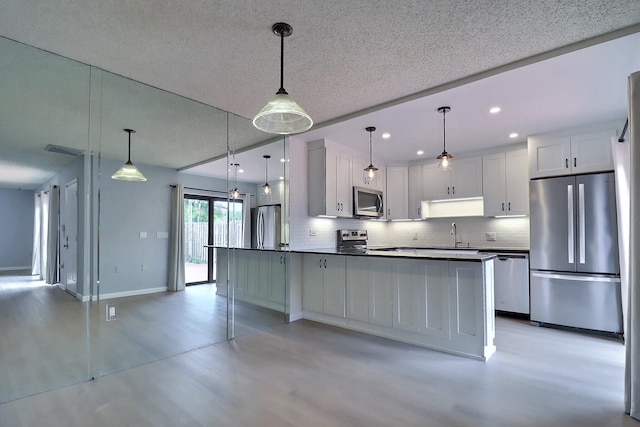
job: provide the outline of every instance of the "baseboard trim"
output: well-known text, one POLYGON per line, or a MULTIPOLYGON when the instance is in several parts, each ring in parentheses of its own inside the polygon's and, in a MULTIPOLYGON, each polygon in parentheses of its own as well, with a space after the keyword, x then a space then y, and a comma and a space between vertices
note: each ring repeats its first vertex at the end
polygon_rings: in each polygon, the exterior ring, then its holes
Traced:
POLYGON ((11 267, 0 267, 0 271, 23 270, 30 270, 33 268, 30 266, 13 266, 11 267))
MULTIPOLYGON (((127 291, 101 294, 99 299, 102 300, 118 298, 126 297, 143 295, 155 293, 165 292, 169 289, 166 287, 159 287, 155 288, 151 288, 136 290, 127 291)), ((98 297, 99 296, 95 295, 91 298, 93 302, 98 300, 98 297)))

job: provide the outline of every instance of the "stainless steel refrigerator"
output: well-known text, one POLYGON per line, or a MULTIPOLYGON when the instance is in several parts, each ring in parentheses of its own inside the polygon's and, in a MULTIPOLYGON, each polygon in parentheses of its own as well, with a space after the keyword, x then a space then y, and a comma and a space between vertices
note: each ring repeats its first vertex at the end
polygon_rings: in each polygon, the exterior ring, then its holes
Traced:
POLYGON ((252 247, 260 249, 275 249, 280 248, 281 238, 281 209, 279 205, 271 205, 267 206, 261 206, 252 210, 252 247))
POLYGON ((613 172, 542 179, 530 181, 530 286, 531 322, 560 325, 622 334, 622 320, 614 176, 613 172))

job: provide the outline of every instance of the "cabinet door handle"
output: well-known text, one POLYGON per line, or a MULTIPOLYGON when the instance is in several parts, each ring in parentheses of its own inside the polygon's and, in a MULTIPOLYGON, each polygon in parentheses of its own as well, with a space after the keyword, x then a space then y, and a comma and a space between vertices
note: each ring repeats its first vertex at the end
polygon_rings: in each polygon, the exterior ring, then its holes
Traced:
POLYGON ((452 189, 452 194, 455 194, 455 186, 453 186, 452 189))
POLYGON ((418 208, 418 214, 420 217, 421 213, 421 208, 418 208))
POLYGON ((512 203, 508 202, 508 211, 511 211, 511 204, 512 203))
POLYGON ((390 216, 390 210, 388 207, 387 212, 388 210, 387 215, 390 216))
POLYGON ((447 194, 451 194, 450 191, 450 187, 447 187, 447 194))
POLYGON ((320 259, 319 262, 319 268, 322 268, 322 259, 320 259))
POLYGON ((324 267, 326 270, 327 266, 327 261, 325 258, 324 263, 324 267))
POLYGON ((501 209, 504 213, 505 209, 505 204, 503 201, 502 205, 502 209, 501 209))
POLYGON ((340 205, 339 201, 336 205, 336 211, 339 211, 340 209, 340 205))
POLYGON ((568 159, 567 157, 565 160, 565 168, 569 168, 568 159))
POLYGON ((576 167, 577 167, 577 158, 574 157, 573 161, 574 159, 573 166, 576 167))

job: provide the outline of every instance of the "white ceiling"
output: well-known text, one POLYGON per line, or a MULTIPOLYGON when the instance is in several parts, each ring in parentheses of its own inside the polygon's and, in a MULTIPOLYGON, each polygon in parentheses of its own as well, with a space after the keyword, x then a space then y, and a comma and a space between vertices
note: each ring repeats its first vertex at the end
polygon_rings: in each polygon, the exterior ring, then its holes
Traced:
MULTIPOLYGON (((174 2, 146 0, 69 2, 65 0, 4 0, 0 5, 0 35, 119 74, 246 117, 252 117, 278 89, 279 41, 269 30, 273 22, 284 21, 293 25, 293 35, 285 40, 285 88, 320 125, 304 136, 314 140, 320 136, 367 150, 366 125, 379 127, 374 137, 387 130, 393 136, 388 140, 374 139, 374 154, 390 160, 413 160, 419 147, 430 157, 441 151, 442 117, 435 110, 443 104, 453 107, 447 118, 447 148, 454 153, 509 143, 508 132, 518 132, 522 141, 527 134, 626 117, 625 76, 639 69, 638 34, 623 40, 618 37, 640 32, 640 3, 636 0, 605 2, 598 0, 555 1, 503 0, 465 2, 439 1, 340 0, 314 1, 257 0, 174 2), (492 105, 501 105, 503 113, 491 117, 485 112, 492 105), (577 49, 610 40, 599 49, 577 49), (346 117, 352 120, 326 128, 321 125, 339 122, 346 117)), ((194 163, 193 158, 206 159, 220 154, 201 143, 184 150, 175 150, 175 138, 154 141, 153 154, 143 160, 150 162, 181 168, 194 163)))

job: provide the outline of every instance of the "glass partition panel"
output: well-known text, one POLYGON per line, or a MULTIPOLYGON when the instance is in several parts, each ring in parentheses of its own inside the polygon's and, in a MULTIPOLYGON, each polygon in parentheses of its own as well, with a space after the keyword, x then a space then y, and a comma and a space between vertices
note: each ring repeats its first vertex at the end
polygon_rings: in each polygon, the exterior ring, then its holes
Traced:
MULTIPOLYGON (((98 376, 181 353, 226 339, 226 298, 217 296, 215 284, 205 277, 198 286, 180 286, 174 292, 171 277, 175 265, 185 269, 185 259, 179 260, 172 256, 172 242, 179 231, 185 238, 187 218, 199 228, 205 220, 208 229, 209 207, 207 202, 207 213, 177 220, 172 219, 172 204, 175 211, 185 213, 184 204, 189 196, 200 196, 203 201, 216 191, 226 192, 223 181, 204 176, 182 174, 177 170, 227 152, 227 114, 212 107, 103 71, 101 77, 99 191, 99 277, 98 298, 99 362, 98 376), (147 179, 146 183, 112 180, 111 175, 127 161, 129 154, 129 133, 123 129, 131 129, 130 160, 147 179), (174 195, 174 186, 182 185, 184 195, 174 195)), ((209 251, 209 229, 205 237, 194 243, 194 255, 203 258, 209 251)))
POLYGON ((240 199, 243 203, 229 209, 230 236, 240 217, 244 219, 244 241, 228 242, 227 269, 229 305, 228 329, 230 339, 284 323, 287 319, 288 259, 288 185, 287 138, 282 138, 254 148, 237 150, 235 144, 234 123, 247 119, 231 116, 230 121, 229 155, 227 159, 228 181, 227 188, 240 188, 240 195, 234 199, 231 193, 229 201, 240 199), (243 173, 236 173, 235 168, 241 169, 243 173), (239 205, 245 210, 239 211, 239 205))
POLYGON ((78 382, 90 378, 87 328, 89 309, 88 259, 82 249, 85 238, 85 226, 83 214, 88 186, 84 172, 88 144, 90 81, 90 67, 65 58, 5 39, 0 38, 0 164, 0 296, 1 331, 0 346, 0 403, 78 382))

